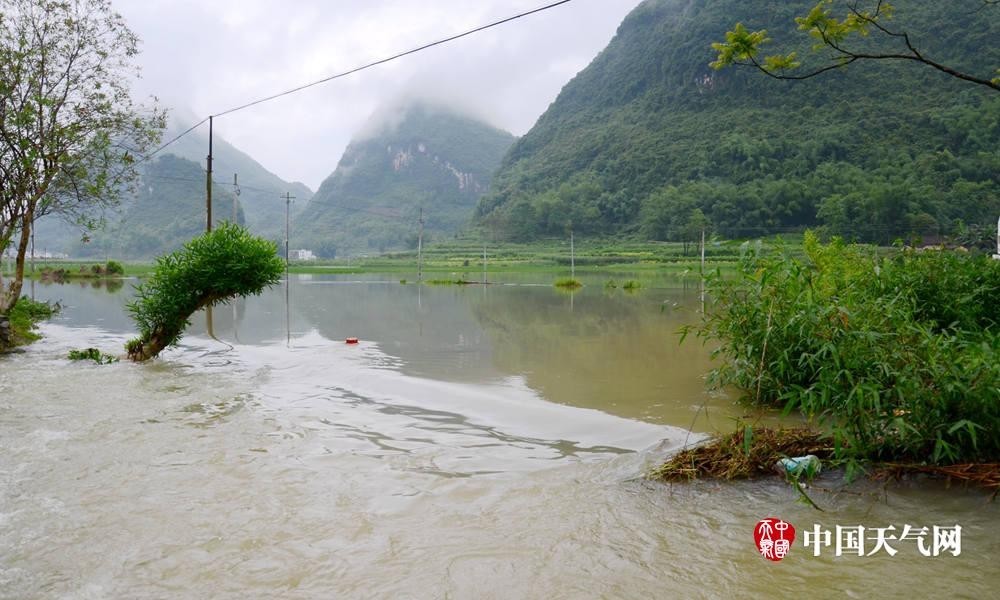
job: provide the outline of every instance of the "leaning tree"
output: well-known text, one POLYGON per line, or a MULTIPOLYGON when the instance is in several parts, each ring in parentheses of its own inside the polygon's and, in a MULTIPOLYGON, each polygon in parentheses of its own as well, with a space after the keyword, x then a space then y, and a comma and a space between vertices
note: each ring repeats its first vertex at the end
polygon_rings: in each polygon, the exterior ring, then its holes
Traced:
POLYGON ((135 62, 139 40, 106 0, 0 0, 0 205, 0 254, 13 246, 15 253, 15 274, 6 284, 0 279, 0 315, 8 312, 20 298, 26 254, 35 220, 47 214, 58 214, 84 225, 91 225, 102 207, 114 204, 135 179, 138 160, 157 141, 164 126, 164 113, 154 106, 144 108, 132 102, 128 82, 139 74, 135 62))

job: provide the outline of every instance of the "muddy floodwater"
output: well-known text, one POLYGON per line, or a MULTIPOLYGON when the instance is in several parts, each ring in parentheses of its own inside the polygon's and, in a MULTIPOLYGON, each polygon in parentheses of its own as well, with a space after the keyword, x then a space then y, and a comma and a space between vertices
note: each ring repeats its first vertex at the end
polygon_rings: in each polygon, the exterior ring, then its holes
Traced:
POLYGON ((60 598, 839 598, 994 597, 1000 586, 1000 507, 986 494, 925 481, 886 485, 862 482, 841 490, 837 476, 825 478, 809 493, 825 512, 806 507, 782 481, 664 485, 641 479, 644 468, 708 431, 731 429, 737 417, 755 418, 729 394, 705 391, 710 352, 697 341, 678 346, 677 329, 698 319, 699 290, 683 280, 652 280, 637 293, 606 289, 599 277, 572 295, 546 285, 434 286, 401 285, 397 276, 293 276, 287 298, 283 284, 255 298, 213 310, 211 328, 200 313, 180 345, 148 365, 68 362, 68 349, 94 346, 117 354, 133 330, 124 308, 132 285, 110 290, 89 284, 35 285, 35 298, 62 301, 63 313, 42 327, 44 338, 19 354, 0 357, 0 599, 60 598), (961 527, 960 555, 923 556, 916 539, 894 541, 871 556, 803 546, 803 533, 839 527, 879 528, 961 527), (773 563, 757 554, 752 530, 766 516, 792 522, 798 535, 784 561, 773 563))

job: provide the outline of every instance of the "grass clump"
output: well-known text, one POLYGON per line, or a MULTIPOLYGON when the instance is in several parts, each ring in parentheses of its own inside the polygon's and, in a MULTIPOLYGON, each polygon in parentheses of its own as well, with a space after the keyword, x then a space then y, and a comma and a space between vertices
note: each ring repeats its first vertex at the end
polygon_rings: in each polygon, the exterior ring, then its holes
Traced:
POLYGON ((869 248, 836 241, 822 245, 814 235, 806 233, 803 259, 790 256, 780 248, 769 250, 747 246, 736 277, 710 276, 708 287, 717 304, 699 328, 699 336, 719 342, 717 352, 727 360, 713 375, 714 384, 741 387, 749 402, 803 412, 831 430, 836 456, 847 460, 849 476, 862 461, 922 463, 940 465, 1000 460, 1000 295, 1000 262, 962 252, 902 250, 883 258, 869 248))
POLYGON ((579 289, 583 284, 578 280, 574 278, 565 277, 556 280, 553 285, 558 288, 567 289, 579 289))
POLYGON ((481 283, 477 281, 471 281, 459 278, 460 279, 437 279, 427 280, 425 283, 428 285, 458 285, 462 286, 469 285, 475 285, 481 283))
POLYGON ((244 228, 225 222, 214 230, 190 241, 180 250, 159 258, 153 275, 144 283, 136 287, 135 300, 127 306, 139 328, 139 337, 126 343, 129 358, 135 361, 145 361, 157 355, 165 348, 176 343, 189 323, 190 316, 199 309, 223 303, 237 296, 258 295, 266 288, 278 282, 283 272, 284 262, 276 255, 276 246, 273 242, 253 236, 244 228))
POLYGON ((76 361, 87 360, 91 360, 99 364, 109 364, 118 362, 118 358, 110 354, 102 353, 98 348, 88 348, 80 350, 71 350, 68 355, 68 359, 76 361))
POLYGON ((637 280, 626 280, 622 285, 622 289, 628 291, 636 291, 642 288, 642 283, 637 280))
POLYGON ((428 285, 434 285, 438 286, 443 285, 460 285, 464 283, 462 280, 444 279, 431 279, 424 282, 428 285))

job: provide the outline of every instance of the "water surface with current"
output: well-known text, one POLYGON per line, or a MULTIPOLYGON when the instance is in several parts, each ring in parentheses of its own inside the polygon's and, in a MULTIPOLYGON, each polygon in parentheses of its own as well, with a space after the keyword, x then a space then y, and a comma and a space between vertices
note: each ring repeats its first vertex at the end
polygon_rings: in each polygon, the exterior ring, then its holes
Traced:
POLYGON ((147 365, 75 363, 65 359, 69 349, 93 346, 117 354, 134 331, 125 310, 132 284, 111 290, 88 284, 35 285, 36 298, 62 302, 63 313, 42 327, 43 339, 17 354, 0 357, 0 598, 499 598, 992 597, 1000 585, 1000 510, 987 494, 930 481, 842 486, 830 475, 809 491, 824 513, 798 502, 796 492, 780 481, 667 485, 642 480, 643 469, 706 432, 732 429, 736 418, 755 418, 729 394, 705 391, 710 352, 696 340, 679 345, 678 328, 697 320, 701 304, 697 283, 654 277, 636 294, 603 287, 604 275, 573 295, 557 291, 543 279, 507 275, 504 284, 473 286, 400 285, 398 276, 293 276, 286 297, 285 285, 213 311, 210 329, 202 312, 180 345, 147 365), (962 554, 923 557, 913 541, 893 543, 898 555, 835 556, 832 545, 817 557, 802 545, 803 531, 838 526, 962 526, 962 554), (799 530, 786 560, 776 564, 757 556, 752 531, 759 518, 782 517, 799 530))

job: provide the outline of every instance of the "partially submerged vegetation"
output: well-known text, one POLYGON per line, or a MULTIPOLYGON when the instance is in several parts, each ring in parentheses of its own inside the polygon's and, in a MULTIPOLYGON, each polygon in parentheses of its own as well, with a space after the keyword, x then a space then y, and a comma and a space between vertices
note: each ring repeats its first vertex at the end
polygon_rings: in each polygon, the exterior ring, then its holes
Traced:
POLYGON ((583 284, 578 279, 567 277, 556 279, 553 285, 558 288, 564 289, 571 290, 579 289, 583 284))
MULTIPOLYGON (((459 278, 457 279, 447 279, 439 278, 437 279, 431 279, 424 282, 428 285, 476 285, 482 283, 477 281, 472 281, 459 278)), ((404 285, 406 280, 401 280, 404 285)))
MULTIPOLYGON (((746 425, 734 432, 682 450, 645 474, 647 478, 667 482, 688 482, 700 479, 736 480, 778 475, 784 475, 795 484, 812 478, 816 472, 790 472, 780 464, 781 460, 812 456, 829 466, 839 466, 843 461, 835 459, 834 439, 811 428, 774 429, 768 428, 756 428, 746 425)), ((868 472, 873 479, 894 479, 919 474, 946 479, 1000 492, 1000 463, 969 463, 942 465, 908 462, 881 462, 869 465, 868 472)), ((798 488, 807 502, 813 502, 798 488)))
POLYGON ((616 289, 620 287, 626 291, 636 291, 642 288, 643 284, 638 280, 632 279, 626 280, 620 283, 613 279, 609 279, 605 284, 605 289, 616 289))
POLYGON ((109 364, 118 362, 118 357, 102 352, 96 348, 88 348, 80 350, 71 350, 68 355, 68 359, 76 361, 91 360, 98 364, 109 364))
POLYGON ((698 335, 714 342, 726 363, 712 374, 715 385, 733 385, 743 390, 749 403, 804 413, 831 434, 832 456, 846 465, 848 477, 872 462, 940 467, 972 463, 989 464, 1000 460, 1000 304, 1000 263, 985 256, 953 251, 904 249, 882 258, 869 247, 845 244, 839 240, 823 245, 813 234, 806 234, 804 259, 794 258, 780 247, 768 250, 759 245, 747 248, 736 277, 711 275, 708 285, 716 304, 698 329, 698 335))
POLYGON ((59 304, 52 305, 46 302, 39 302, 25 296, 19 299, 7 316, 0 315, 0 352, 7 350, 16 346, 27 344, 40 338, 35 331, 39 322, 50 318, 60 310, 59 304))
POLYGON ((136 287, 135 300, 127 306, 139 328, 140 336, 125 344, 130 360, 140 362, 155 357, 165 348, 176 343, 189 323, 190 316, 197 310, 223 303, 237 296, 258 295, 266 288, 278 282, 284 269, 284 263, 276 254, 276 247, 273 242, 253 236, 245 229, 236 225, 225 223, 217 229, 191 240, 181 250, 158 258, 155 272, 146 282, 136 287))
POLYGON ((89 265, 80 265, 77 269, 61 267, 44 266, 38 271, 36 276, 42 280, 58 282, 63 282, 69 280, 78 279, 123 278, 125 274, 124 266, 119 262, 111 260, 104 265, 97 264, 89 265))

